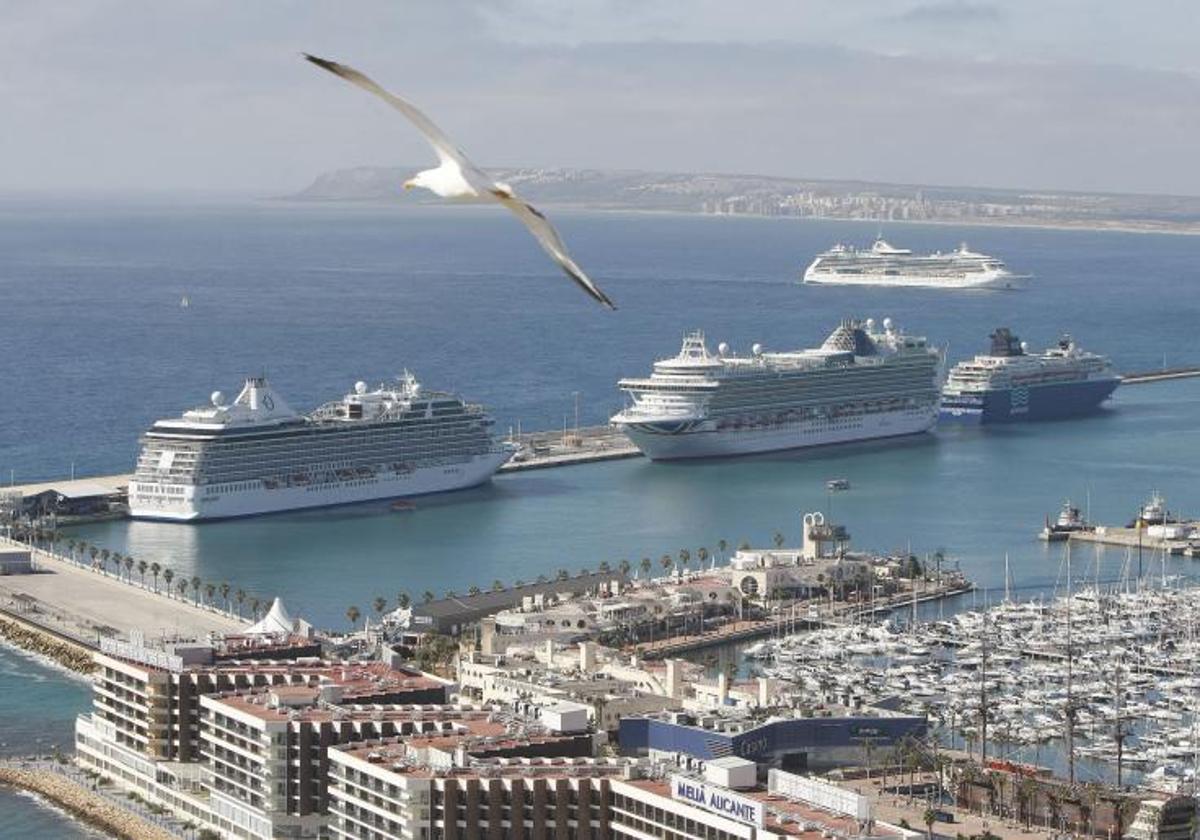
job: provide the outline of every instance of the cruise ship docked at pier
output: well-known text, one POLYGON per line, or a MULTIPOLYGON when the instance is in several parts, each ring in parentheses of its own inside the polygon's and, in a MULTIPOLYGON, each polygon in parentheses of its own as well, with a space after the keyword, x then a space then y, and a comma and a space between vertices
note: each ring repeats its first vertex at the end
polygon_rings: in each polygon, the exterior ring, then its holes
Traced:
POLYGON ((630 404, 611 419, 651 459, 678 459, 740 455, 915 434, 929 431, 937 421, 941 354, 920 337, 905 335, 886 318, 880 331, 873 322, 842 321, 819 348, 773 352, 754 344, 751 356, 735 356, 724 343, 712 354, 699 331, 686 336, 678 356, 655 362, 651 377, 622 379, 618 386, 630 396, 630 404))
POLYGON ((1120 377, 1114 373, 1107 357, 1079 349, 1069 335, 1065 336, 1054 346, 1038 354, 1029 353, 1026 346, 1006 327, 992 332, 990 352, 959 363, 950 372, 943 390, 942 415, 945 419, 990 423, 1067 418, 1095 411, 1120 384, 1120 377))
POLYGON ((186 411, 181 418, 158 420, 142 439, 142 448, 129 489, 130 513, 135 518, 187 521, 241 516, 456 490, 486 482, 513 453, 512 447, 496 442, 490 434, 491 420, 484 410, 450 394, 425 391, 407 371, 400 381, 369 390, 364 382, 357 382, 353 392, 306 415, 293 411, 262 377, 249 378, 237 398, 228 405, 220 392, 213 393, 210 405, 186 411))
POLYGON ((897 248, 879 237, 868 250, 840 243, 816 257, 804 272, 803 282, 808 284, 922 287, 950 289, 983 288, 1014 288, 1021 277, 1010 272, 999 259, 968 250, 965 243, 953 252, 918 255, 909 249, 897 248))

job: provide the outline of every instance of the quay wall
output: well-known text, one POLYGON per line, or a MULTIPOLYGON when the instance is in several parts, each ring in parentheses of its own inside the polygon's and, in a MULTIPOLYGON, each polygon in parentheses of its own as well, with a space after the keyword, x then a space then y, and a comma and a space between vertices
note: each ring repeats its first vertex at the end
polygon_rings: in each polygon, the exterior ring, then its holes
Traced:
POLYGON ((32 792, 54 803, 82 821, 124 840, 176 840, 176 835, 149 823, 131 812, 123 809, 61 774, 42 769, 24 769, 16 767, 0 767, 0 784, 32 792))
POLYGON ((83 674, 90 674, 94 668, 91 648, 87 646, 14 615, 4 610, 0 610, 0 639, 14 646, 48 658, 68 669, 83 674))

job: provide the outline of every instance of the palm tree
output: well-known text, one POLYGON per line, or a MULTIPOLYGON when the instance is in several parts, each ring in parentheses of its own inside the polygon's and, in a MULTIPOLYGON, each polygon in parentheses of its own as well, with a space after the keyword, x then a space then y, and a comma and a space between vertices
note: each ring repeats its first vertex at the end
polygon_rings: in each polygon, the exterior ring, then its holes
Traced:
POLYGON ((126 571, 126 577, 127 581, 131 581, 131 575, 135 564, 134 557, 127 555, 125 555, 122 561, 126 571))
POLYGON ((450 589, 445 591, 444 598, 448 600, 458 597, 454 589, 450 589))
POLYGON ((648 557, 643 557, 640 562, 640 567, 643 574, 648 576, 652 567, 652 560, 648 557))
POLYGON ((99 552, 102 569, 107 570, 108 561, 112 554, 112 552, 108 549, 101 549, 99 552))
POLYGON ((785 542, 785 536, 779 531, 775 531, 773 535, 772 539, 774 546, 778 549, 782 548, 785 542))
POLYGON ((231 590, 231 586, 226 582, 222 582, 218 587, 222 597, 225 611, 229 613, 229 594, 231 590))
POLYGON ((632 569, 632 563, 627 559, 622 559, 618 565, 619 570, 623 576, 628 576, 632 569))
POLYGON ((191 587, 193 591, 194 604, 198 606, 199 602, 199 595, 202 584, 201 578, 197 576, 193 576, 190 581, 191 587))
POLYGON ((544 574, 539 574, 536 579, 537 583, 542 584, 548 582, 548 577, 544 574))
POLYGON ((491 585, 491 591, 495 592, 499 592, 505 589, 503 582, 498 579, 494 579, 491 585))
POLYGON ((723 561, 724 556, 728 549, 728 542, 723 538, 718 540, 718 548, 720 553, 723 561))
POLYGON ((923 814, 923 821, 926 826, 926 831, 928 840, 932 840, 932 827, 936 819, 936 813, 933 808, 927 807, 923 814))
POLYGON ((75 558, 76 540, 72 538, 67 541, 68 551, 70 557, 73 562, 75 558))
POLYGON ((373 609, 377 615, 377 617, 381 617, 383 612, 387 605, 387 600, 382 597, 376 597, 374 600, 372 605, 373 609))
POLYGON ((237 614, 240 620, 242 616, 242 608, 247 596, 245 591, 240 588, 236 590, 234 598, 237 605, 237 614))
POLYGON ((524 587, 527 584, 521 579, 519 578, 514 581, 513 587, 517 589, 524 587))
POLYGON ((472 597, 480 595, 482 592, 481 588, 477 585, 471 585, 468 590, 468 595, 472 597))
POLYGON ((144 587, 144 582, 145 574, 149 567, 148 561, 142 559, 137 562, 137 569, 138 569, 142 586, 144 587))
POLYGON ((663 554, 659 560, 664 572, 670 571, 674 564, 674 560, 670 554, 663 554))
POLYGON ((597 568, 599 572, 606 575, 611 572, 611 567, 608 561, 604 560, 599 563, 597 568))
POLYGON ((703 569, 710 556, 707 547, 700 547, 697 551, 697 558, 699 566, 703 569))
POLYGON ((100 554, 100 550, 96 546, 92 545, 88 549, 88 553, 92 562, 93 567, 96 567, 97 556, 100 554))
POLYGON ((360 616, 360 611, 358 607, 351 605, 346 612, 346 616, 353 630, 360 616))
POLYGON ((408 609, 411 603, 411 599, 408 593, 402 590, 397 597, 397 605, 402 609, 408 609))
POLYGON ((207 605, 212 607, 214 597, 216 590, 216 586, 211 583, 207 583, 204 587, 207 605))
POLYGON ((262 604, 259 598, 253 597, 251 600, 251 614, 253 618, 257 619, 262 604))
POLYGON ((585 577, 591 574, 591 570, 586 566, 581 566, 578 573, 579 577, 585 577))
POLYGON ((163 576, 166 586, 168 595, 170 594, 172 581, 175 576, 175 572, 169 567, 163 571, 163 576))
POLYGON ((561 568, 556 573, 557 579, 561 581, 569 579, 570 575, 567 569, 561 568))
POLYGON ((156 561, 150 564, 150 568, 154 581, 154 591, 157 595, 158 589, 158 581, 162 568, 161 564, 156 561))
POLYGON ((681 567, 686 570, 690 564, 691 557, 690 549, 684 548, 679 551, 679 562, 681 567))
POLYGON ((188 582, 187 579, 181 578, 178 583, 177 587, 177 591, 179 592, 180 599, 185 599, 188 586, 188 582))
POLYGON ((426 604, 430 603, 434 600, 436 596, 432 591, 426 590, 423 594, 423 602, 426 604))
POLYGON ((738 545, 738 550, 741 551, 750 550, 751 546, 748 540, 743 539, 738 545))

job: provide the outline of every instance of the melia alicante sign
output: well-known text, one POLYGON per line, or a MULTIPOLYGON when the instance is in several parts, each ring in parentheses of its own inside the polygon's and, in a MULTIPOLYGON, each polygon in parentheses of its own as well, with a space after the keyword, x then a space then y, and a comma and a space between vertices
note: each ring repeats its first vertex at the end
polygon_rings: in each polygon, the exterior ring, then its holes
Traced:
POLYGON ((763 804, 756 800, 736 794, 724 788, 706 784, 697 780, 681 776, 671 776, 671 794, 673 799, 680 800, 739 822, 760 827, 764 825, 765 811, 763 804))

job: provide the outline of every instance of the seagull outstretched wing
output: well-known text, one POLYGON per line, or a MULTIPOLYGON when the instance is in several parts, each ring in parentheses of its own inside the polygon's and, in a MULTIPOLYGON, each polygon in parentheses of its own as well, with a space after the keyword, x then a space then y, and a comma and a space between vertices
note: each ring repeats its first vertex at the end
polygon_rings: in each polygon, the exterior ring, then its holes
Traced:
POLYGON ((348 66, 305 53, 304 57, 314 64, 379 97, 406 116, 430 143, 442 164, 456 167, 467 181, 475 180, 482 186, 486 184, 487 193, 510 210, 530 231, 547 254, 551 256, 568 276, 593 298, 610 309, 616 308, 612 302, 587 276, 570 256, 559 234, 540 211, 517 197, 506 186, 498 184, 475 166, 454 144, 440 128, 412 103, 386 90, 364 74, 348 66))
POLYGON ((407 100, 388 91, 364 74, 352 67, 304 53, 306 60, 381 98, 408 118, 430 144, 442 163, 450 162, 465 170, 473 170, 477 169, 440 128, 418 108, 407 100))
POLYGON ((566 274, 588 294, 609 309, 615 310, 617 306, 587 276, 571 257, 557 231, 541 212, 509 191, 495 190, 492 194, 527 227, 546 253, 554 259, 566 274))

